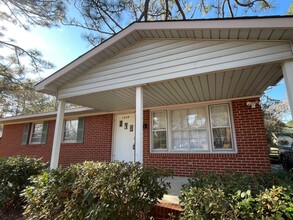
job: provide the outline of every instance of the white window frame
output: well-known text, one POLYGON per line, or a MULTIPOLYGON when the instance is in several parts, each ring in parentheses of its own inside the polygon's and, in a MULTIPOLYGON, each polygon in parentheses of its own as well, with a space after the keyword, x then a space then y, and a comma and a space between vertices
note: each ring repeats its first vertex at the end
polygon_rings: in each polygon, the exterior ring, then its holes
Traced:
POLYGON ((169 125, 168 120, 168 111, 166 110, 157 110, 159 111, 154 111, 150 112, 151 118, 151 123, 150 121, 151 126, 150 133, 150 137, 152 149, 153 152, 168 152, 168 147, 169 143, 168 136, 169 125), (153 113, 156 112, 165 112, 166 116, 165 121, 166 119, 166 147, 167 145, 166 149, 154 149, 153 146, 153 113))
MULTIPOLYGON (((221 151, 227 152, 231 151, 234 152, 235 150, 234 133, 234 129, 232 125, 232 119, 231 121, 232 114, 231 116, 230 105, 228 104, 226 104, 222 103, 224 104, 219 104, 209 105, 208 108, 209 117, 210 123, 209 122, 210 130, 211 138, 210 136, 211 142, 211 147, 213 152, 223 152, 221 151), (229 124, 231 135, 231 140, 232 148, 228 149, 222 148, 221 149, 217 149, 215 148, 213 142, 214 144, 214 138, 212 128, 213 130, 212 123, 211 114, 211 110, 209 109, 214 106, 227 106, 228 114, 229 124)), ((221 128, 227 128, 225 127, 218 127, 221 128)))
POLYGON ((0 140, 2 138, 4 130, 4 125, 0 124, 0 140))
MULTIPOLYGON (((183 108, 181 107, 169 109, 167 111, 168 113, 167 118, 168 116, 167 121, 169 124, 169 126, 167 132, 167 138, 169 141, 170 145, 167 145, 168 151, 171 153, 198 153, 205 152, 205 153, 210 151, 210 138, 209 123, 208 119, 209 119, 206 105, 197 105, 195 106, 190 106, 183 108), (172 132, 171 127, 171 121, 170 123, 171 117, 171 111, 176 110, 188 110, 193 108, 204 108, 204 110, 206 118, 206 127, 205 131, 207 132, 207 136, 208 148, 207 150, 197 150, 192 151, 188 150, 172 150, 171 145, 172 142, 171 137, 172 137, 171 132, 172 132)), ((188 131, 191 131, 193 129, 188 129, 188 131)))
POLYGON ((69 121, 74 121, 76 120, 77 121, 77 125, 76 134, 78 131, 78 122, 79 122, 78 118, 68 118, 70 119, 65 119, 63 123, 62 138, 62 143, 77 143, 77 136, 75 140, 67 140, 63 139, 65 138, 65 136, 66 122, 69 121))
POLYGON ((181 154, 204 154, 209 153, 207 154, 227 153, 231 153, 233 154, 237 153, 237 144, 236 140, 234 122, 233 117, 233 113, 231 103, 226 101, 227 102, 220 102, 214 103, 214 102, 202 104, 185 105, 181 105, 170 107, 166 107, 162 109, 158 108, 152 109, 150 112, 150 153, 160 153, 181 154), (208 148, 208 150, 196 151, 172 151, 170 143, 171 143, 170 111, 178 109, 186 109, 195 108, 197 107, 204 107, 205 109, 207 128, 208 148), (230 124, 231 133, 232 149, 214 149, 213 142, 212 125, 211 127, 210 109, 209 111, 210 106, 216 106, 219 105, 227 105, 228 107, 229 120, 230 124), (153 140, 152 136, 153 130, 153 112, 159 112, 161 111, 166 111, 167 131, 167 136, 166 140, 167 146, 167 150, 157 149, 153 149, 153 140))
POLYGON ((30 137, 29 144, 41 144, 42 140, 42 135, 44 127, 44 122, 35 122, 31 123, 30 133, 30 137), (34 135, 33 131, 36 124, 42 124, 41 136, 40 141, 34 141, 33 143, 32 139, 33 133, 34 135))

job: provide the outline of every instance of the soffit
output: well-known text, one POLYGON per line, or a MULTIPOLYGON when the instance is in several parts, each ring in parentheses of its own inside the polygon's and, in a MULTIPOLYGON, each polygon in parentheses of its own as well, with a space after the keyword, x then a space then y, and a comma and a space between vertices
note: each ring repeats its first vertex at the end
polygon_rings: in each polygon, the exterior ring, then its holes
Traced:
MULTIPOLYGON (((216 100, 230 99, 243 97, 258 96, 262 94, 269 86, 272 86, 279 82, 282 77, 282 73, 280 64, 277 63, 273 64, 260 65, 242 69, 237 69, 224 72, 217 72, 201 75, 181 78, 143 85, 144 99, 144 108, 149 108, 163 106, 201 102, 216 100)), ((127 88, 108 91, 85 95, 66 99, 68 102, 93 108, 102 112, 107 112, 135 109, 135 88, 127 88)))

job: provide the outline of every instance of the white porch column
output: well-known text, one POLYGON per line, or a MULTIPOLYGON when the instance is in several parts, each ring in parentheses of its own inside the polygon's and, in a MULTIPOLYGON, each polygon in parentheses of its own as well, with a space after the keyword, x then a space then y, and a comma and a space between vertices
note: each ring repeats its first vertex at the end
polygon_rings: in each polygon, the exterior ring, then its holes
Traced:
POLYGON ((137 87, 136 90, 136 126, 135 133, 136 131, 135 138, 135 162, 138 162, 143 163, 143 88, 141 87, 137 87))
POLYGON ((64 100, 60 100, 59 103, 58 108, 56 121, 54 135, 52 151, 51 158, 50 169, 55 169, 59 166, 58 165, 60 150, 61 141, 63 126, 64 115, 65 107, 65 102, 64 100))
POLYGON ((293 118, 293 61, 288 61, 284 63, 283 64, 282 69, 285 82, 287 93, 289 104, 292 116, 293 118))

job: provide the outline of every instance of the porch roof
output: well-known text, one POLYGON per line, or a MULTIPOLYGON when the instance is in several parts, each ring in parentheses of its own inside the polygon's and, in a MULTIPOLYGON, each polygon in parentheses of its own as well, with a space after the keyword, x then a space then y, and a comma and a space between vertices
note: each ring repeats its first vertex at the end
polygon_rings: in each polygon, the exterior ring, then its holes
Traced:
MULTIPOLYGON (((125 29, 88 52, 36 85, 36 90, 45 93, 53 95, 68 102, 96 109, 101 112, 135 109, 135 86, 144 85, 144 107, 149 108, 159 106, 227 99, 243 97, 260 96, 268 86, 274 85, 282 79, 282 62, 289 59, 293 59, 293 16, 276 17, 250 17, 231 19, 219 19, 176 21, 137 22, 132 24, 125 29), (160 66, 164 62, 162 53, 159 58, 154 55, 155 47, 148 48, 151 58, 145 61, 151 63, 145 65, 135 63, 136 53, 130 54, 131 51, 135 51, 139 47, 149 47, 148 43, 143 43, 149 40, 155 42, 172 41, 176 43, 165 43, 157 48, 157 53, 161 53, 158 48, 167 48, 166 55, 171 49, 175 60, 166 62, 164 67, 160 66), (179 62, 176 57, 179 45, 175 40, 193 41, 202 42, 207 45, 206 48, 218 48, 204 51, 200 54, 190 54, 190 63, 179 62), (128 57, 121 60, 122 54, 117 54, 124 50, 128 57), (221 54, 223 50, 230 51, 224 54, 225 58, 222 59, 221 54), (205 56, 204 61, 196 59, 200 55, 205 56), (151 64, 159 59, 158 66, 151 64), (207 67, 208 61, 212 63, 211 67, 207 67), (207 54, 213 54, 210 60, 207 54), (228 42, 225 46, 224 42, 228 42)), ((183 55, 181 61, 187 57, 183 49, 194 43, 186 43, 179 48, 183 55)))
POLYGON ((249 17, 222 19, 208 19, 181 21, 164 21, 142 22, 137 22, 133 23, 123 30, 94 48, 59 70, 36 85, 36 90, 45 93, 57 96, 59 89, 69 82, 84 74, 86 71, 112 57, 124 49, 143 39, 190 39, 207 40, 211 39, 224 40, 278 40, 293 40, 293 16, 276 16, 274 17, 249 17))

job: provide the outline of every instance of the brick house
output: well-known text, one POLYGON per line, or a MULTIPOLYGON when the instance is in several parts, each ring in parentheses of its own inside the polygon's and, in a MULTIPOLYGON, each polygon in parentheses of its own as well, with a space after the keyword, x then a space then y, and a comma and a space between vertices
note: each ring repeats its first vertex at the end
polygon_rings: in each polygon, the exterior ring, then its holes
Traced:
POLYGON ((58 112, 35 114, 1 119, 0 123, 4 124, 3 135, 0 142, 0 157, 16 155, 28 155, 42 158, 50 163, 51 169, 60 165, 64 166, 86 160, 111 161, 139 161, 145 165, 172 168, 177 176, 187 176, 198 170, 222 172, 227 169, 232 169, 238 172, 255 173, 270 170, 269 154, 266 142, 263 115, 259 102, 259 97, 268 87, 277 84, 284 76, 291 110, 293 109, 293 17, 267 17, 263 18, 253 18, 133 23, 125 29, 80 57, 41 82, 36 87, 37 91, 57 96, 59 101, 58 112), (84 108, 65 110, 65 102, 84 106, 84 108))

